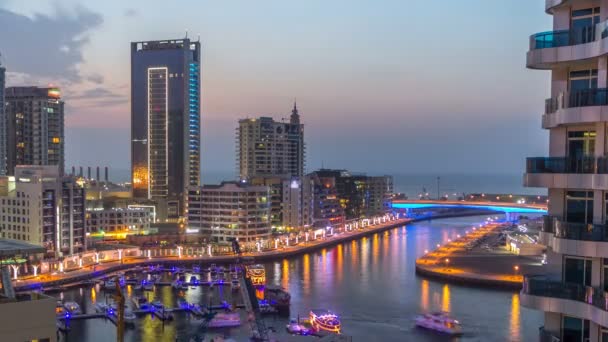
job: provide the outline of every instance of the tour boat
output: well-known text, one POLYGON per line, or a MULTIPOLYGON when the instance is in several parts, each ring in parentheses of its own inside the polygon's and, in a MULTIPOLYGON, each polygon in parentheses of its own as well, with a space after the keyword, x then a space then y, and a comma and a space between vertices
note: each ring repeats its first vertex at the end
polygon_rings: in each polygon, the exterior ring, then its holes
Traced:
POLYGON ((309 319, 310 323, 315 330, 323 330, 329 332, 340 334, 341 330, 341 324, 338 316, 330 311, 324 310, 311 310, 309 314, 309 319))
POLYGON ((255 265, 247 266, 247 277, 251 278, 252 285, 257 286, 263 286, 265 283, 265 269, 263 265, 257 264, 255 265))
POLYGON ((82 313, 81 309, 78 303, 74 302, 65 302, 64 305, 65 309, 71 313, 73 315, 82 313))
POLYGON ((435 313, 420 315, 415 318, 415 322, 416 326, 432 330, 451 335, 458 335, 462 334, 462 329, 459 321, 456 320, 449 317, 447 313, 443 312, 437 312, 435 313))
POLYGON ((228 313, 218 313, 208 322, 207 327, 211 328, 232 327, 236 327, 241 325, 241 321, 240 316, 238 312, 230 312, 228 313))
POLYGON ((307 327, 301 324, 295 319, 291 319, 290 324, 289 322, 286 326, 286 330, 291 334, 296 335, 308 335, 312 332, 307 327))

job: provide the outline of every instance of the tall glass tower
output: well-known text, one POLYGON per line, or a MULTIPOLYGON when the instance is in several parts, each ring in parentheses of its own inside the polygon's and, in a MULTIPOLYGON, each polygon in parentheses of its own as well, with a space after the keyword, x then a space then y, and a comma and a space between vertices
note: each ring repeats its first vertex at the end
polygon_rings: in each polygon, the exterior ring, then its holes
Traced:
POLYGON ((185 39, 169 40, 138 42, 131 42, 131 159, 133 196, 166 202, 168 207, 168 218, 174 218, 184 213, 184 199, 186 187, 199 185, 200 179, 200 43, 185 39))

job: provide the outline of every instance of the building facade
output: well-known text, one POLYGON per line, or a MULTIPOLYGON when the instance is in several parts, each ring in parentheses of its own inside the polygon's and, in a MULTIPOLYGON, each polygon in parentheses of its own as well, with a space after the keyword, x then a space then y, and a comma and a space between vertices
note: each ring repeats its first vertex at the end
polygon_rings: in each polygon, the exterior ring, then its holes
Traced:
POLYGON ((338 227, 345 223, 345 213, 340 201, 336 184, 336 178, 327 176, 314 172, 305 176, 302 181, 302 212, 303 220, 305 224, 315 228, 338 227))
POLYGON ((391 210, 392 204, 392 199, 394 191, 393 184, 393 180, 392 176, 385 175, 383 176, 368 176, 367 179, 368 203, 366 214, 366 216, 371 216, 385 213, 391 210))
POLYGON ((7 126, 7 121, 5 107, 5 78, 6 70, 0 63, 0 177, 8 174, 7 165, 7 126))
POLYGON ((132 184, 134 197, 151 199, 169 207, 170 216, 181 216, 184 210, 186 188, 190 186, 198 186, 200 181, 200 60, 201 54, 200 43, 186 39, 138 42, 131 43, 131 145, 132 184))
POLYGON ((548 212, 540 236, 540 242, 547 246, 547 263, 544 276, 526 276, 520 296, 523 306, 544 311, 544 324, 540 331, 542 341, 608 341, 608 307, 606 299, 608 288, 608 203, 608 136, 606 112, 608 108, 608 29, 608 0, 546 0, 546 12, 553 17, 553 31, 531 35, 527 61, 527 68, 551 71, 551 97, 545 101, 545 110, 542 116, 542 127, 549 132, 549 147, 548 156, 527 159, 524 184, 529 187, 548 188, 548 212))
POLYGON ((64 171, 64 103, 61 99, 61 94, 59 88, 19 87, 8 87, 5 92, 5 117, 6 173, 13 176, 16 165, 57 165, 60 171, 62 175, 64 171))
POLYGON ((59 257, 84 251, 86 247, 85 196, 83 187, 77 183, 74 178, 62 176, 57 166, 17 166, 15 170, 15 176, 2 176, 0 187, 0 233, 2 238, 20 240, 45 247, 49 256, 59 257))
POLYGON ((128 232, 135 233, 149 230, 153 219, 153 212, 152 208, 147 208, 140 207, 136 208, 114 208, 108 209, 98 208, 87 210, 86 217, 86 227, 88 233, 105 233, 128 232))
POLYGON ((261 240, 267 240, 271 235, 269 190, 268 186, 258 186, 236 182, 223 182, 219 185, 206 185, 199 187, 190 187, 188 194, 188 230, 197 232, 213 242, 227 242, 232 238, 236 238, 242 242, 253 242, 261 240))
POLYGON ((239 179, 244 180, 265 177, 279 177, 286 178, 303 176, 305 165, 304 125, 300 123, 300 116, 295 102, 289 122, 278 122, 269 117, 262 117, 255 119, 240 119, 236 137, 237 143, 237 160, 239 179))

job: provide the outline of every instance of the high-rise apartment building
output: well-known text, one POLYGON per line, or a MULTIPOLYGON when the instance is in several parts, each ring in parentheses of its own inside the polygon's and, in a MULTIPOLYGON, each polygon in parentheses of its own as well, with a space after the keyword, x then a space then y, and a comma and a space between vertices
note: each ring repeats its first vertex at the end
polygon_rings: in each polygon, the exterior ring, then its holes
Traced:
POLYGON ((7 168, 7 128, 6 130, 7 121, 5 109, 5 74, 6 70, 0 63, 0 176, 6 175, 8 171, 7 168))
POLYGON ((59 88, 19 87, 8 87, 5 92, 5 118, 4 125, 5 129, 6 159, 6 173, 13 176, 16 165, 57 165, 62 175, 64 171, 64 103, 61 99, 61 94, 59 88))
POLYGON ((186 39, 137 42, 131 43, 131 144, 132 184, 134 197, 153 199, 165 204, 169 207, 169 216, 183 215, 186 188, 190 186, 198 186, 200 181, 200 78, 201 58, 200 43, 186 39))
POLYGON ((85 198, 84 188, 76 182, 75 178, 61 175, 58 166, 20 166, 16 167, 14 176, 8 176, 0 177, 0 237, 5 238, 24 241, 45 247, 49 256, 59 257, 84 251, 86 247, 85 198))
POLYGON ((303 176, 305 164, 304 125, 300 123, 300 116, 295 102, 289 122, 278 122, 269 117, 262 117, 255 119, 240 119, 236 137, 237 143, 237 157, 238 173, 241 180, 248 180, 258 177, 281 177, 286 178, 303 176))
POLYGON ((213 242, 227 242, 234 237, 243 242, 252 242, 269 239, 271 233, 271 229, 269 217, 270 213, 269 190, 268 186, 256 186, 241 182, 223 182, 219 185, 206 185, 199 187, 190 187, 188 195, 188 229, 195 230, 213 242))
POLYGON ((608 0, 546 0, 546 12, 553 16, 553 31, 531 35, 527 62, 527 68, 551 71, 551 97, 545 101, 545 110, 542 116, 542 127, 549 132, 549 157, 528 158, 524 180, 525 186, 548 188, 548 212, 540 237, 540 242, 548 247, 545 274, 541 276, 525 276, 520 298, 524 306, 544 311, 544 324, 540 331, 542 341, 608 341, 608 129, 608 28, 608 0))

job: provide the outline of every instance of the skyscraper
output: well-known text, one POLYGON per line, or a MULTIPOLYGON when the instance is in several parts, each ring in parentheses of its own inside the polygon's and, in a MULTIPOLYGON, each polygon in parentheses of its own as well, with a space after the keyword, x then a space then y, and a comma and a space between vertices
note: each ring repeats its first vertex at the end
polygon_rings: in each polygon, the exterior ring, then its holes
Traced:
POLYGON ((200 181, 200 43, 186 39, 139 42, 131 42, 131 157, 133 196, 141 198, 146 198, 168 203, 170 217, 183 214, 184 210, 185 189, 189 186, 198 186, 200 181))
POLYGON ((5 92, 5 98, 6 104, 5 108, 6 156, 6 173, 13 176, 16 165, 55 165, 59 167, 59 171, 62 175, 64 171, 64 103, 61 99, 61 94, 59 88, 19 87, 8 87, 5 92))
POLYGON ((549 157, 528 158, 524 183, 528 187, 548 188, 548 212, 538 241, 547 246, 547 263, 543 276, 526 276, 520 296, 522 305, 544 311, 544 324, 540 331, 540 341, 608 341, 608 224, 608 174, 606 114, 608 107, 607 84, 608 77, 607 32, 605 23, 608 18, 608 0, 585 1, 546 0, 546 12, 553 16, 553 31, 531 35, 527 63, 529 69, 551 70, 551 98, 546 99, 541 126, 549 131, 549 157))
POLYGON ((295 103, 291 114, 289 122, 278 122, 269 117, 263 117, 256 119, 245 119, 239 120, 239 127, 237 131, 237 159, 238 171, 240 179, 252 179, 258 177, 303 177, 305 162, 304 125, 300 123, 300 117, 295 103))
POLYGON ((7 168, 7 133, 6 126, 7 122, 5 108, 5 73, 6 69, 0 64, 0 176, 6 175, 8 171, 7 168))

